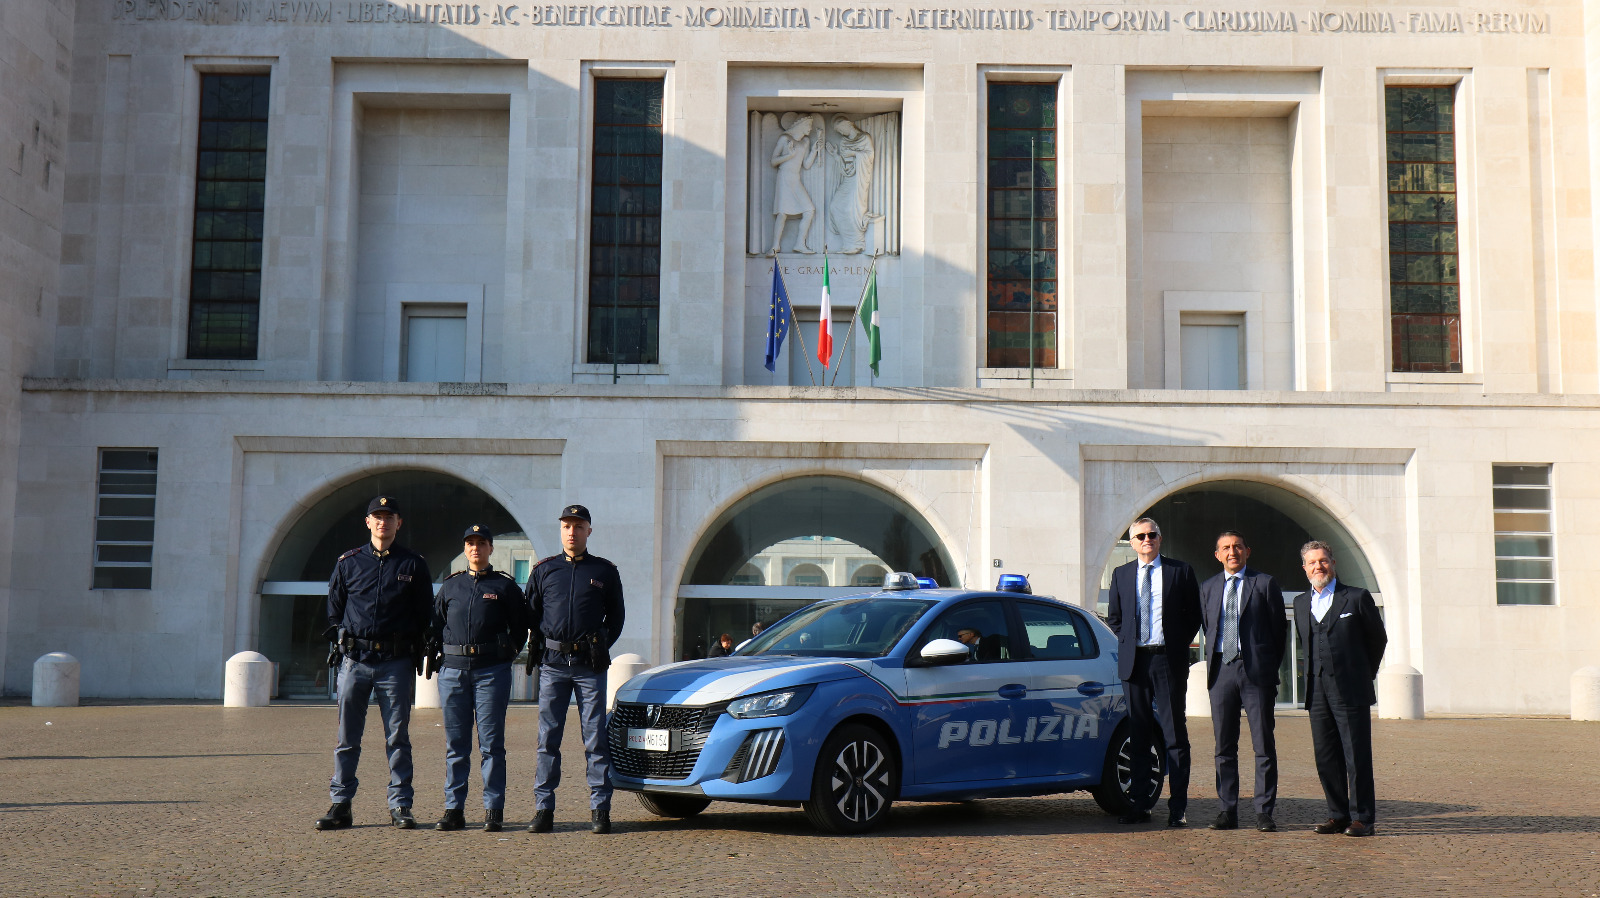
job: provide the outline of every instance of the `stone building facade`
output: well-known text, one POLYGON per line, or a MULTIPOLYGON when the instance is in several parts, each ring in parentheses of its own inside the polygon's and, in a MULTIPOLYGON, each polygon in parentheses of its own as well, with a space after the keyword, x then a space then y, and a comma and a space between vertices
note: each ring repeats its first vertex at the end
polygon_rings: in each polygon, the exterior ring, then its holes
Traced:
POLYGON ((595 511, 594 549, 620 564, 631 610, 620 650, 659 662, 703 652, 706 638, 852 588, 848 572, 878 563, 973 587, 1025 572, 1035 588, 1093 608, 1131 520, 1150 511, 1166 526, 1169 551, 1207 568, 1215 532, 1235 526, 1289 591, 1305 588, 1293 549, 1306 537, 1333 542, 1343 576, 1380 594, 1392 641, 1380 682, 1384 712, 1563 713, 1572 671, 1599 662, 1600 602, 1584 587, 1598 572, 1581 547, 1600 530, 1600 373, 1593 265, 1594 26, 1585 3, 1217 7, 1194 4, 956 6, 419 4, 361 0, 29 0, 0 12, 5 99, 0 366, 0 667, 5 693, 26 692, 33 658, 60 649, 82 658, 85 695, 214 698, 227 656, 254 648, 280 662, 283 694, 317 694, 316 596, 337 552, 360 542, 364 498, 383 488, 409 507, 402 535, 446 574, 462 525, 481 518, 520 542, 507 564, 557 550, 553 514, 570 501, 595 511), (775 267, 794 311, 780 355, 766 368, 775 267), (883 358, 872 372, 869 332, 851 316, 871 277, 883 358), (816 362, 826 267, 835 356, 816 362))

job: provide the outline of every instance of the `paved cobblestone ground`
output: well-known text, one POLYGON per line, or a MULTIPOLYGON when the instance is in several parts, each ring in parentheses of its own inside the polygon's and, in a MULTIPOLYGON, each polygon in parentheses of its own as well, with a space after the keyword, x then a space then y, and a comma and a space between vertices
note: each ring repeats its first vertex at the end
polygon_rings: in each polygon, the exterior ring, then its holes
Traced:
MULTIPOLYGON (((576 721, 570 725, 556 833, 536 837, 520 830, 530 815, 536 715, 531 707, 515 706, 510 717, 510 833, 398 831, 386 827, 383 757, 368 747, 354 830, 317 834, 310 824, 325 808, 336 712, 328 705, 226 710, 212 705, 146 705, 42 709, 0 706, 0 887, 6 895, 165 896, 690 895, 1023 895, 1600 896, 1600 724, 1556 720, 1446 719, 1377 722, 1378 838, 1313 835, 1308 828, 1324 818, 1304 716, 1280 717, 1280 833, 1210 832, 1202 826, 1216 814, 1209 757, 1209 720, 1190 721, 1198 752, 1188 830, 1118 826, 1086 796, 896 806, 888 827, 869 837, 827 838, 812 831, 799 811, 718 804, 691 822, 660 821, 619 792, 611 837, 588 834, 576 721)), ((441 810, 443 732, 434 709, 414 715, 419 820, 430 824, 441 810)), ((369 720, 369 738, 381 729, 375 714, 369 720)))

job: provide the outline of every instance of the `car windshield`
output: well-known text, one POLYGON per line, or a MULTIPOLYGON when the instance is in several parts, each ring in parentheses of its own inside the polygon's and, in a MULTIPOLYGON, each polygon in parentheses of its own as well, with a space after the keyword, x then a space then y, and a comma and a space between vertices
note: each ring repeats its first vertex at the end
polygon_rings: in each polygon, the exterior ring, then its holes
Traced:
POLYGON ((872 597, 819 603, 807 607, 774 624, 738 652, 740 656, 763 655, 779 655, 833 657, 880 657, 888 653, 908 630, 935 603, 924 599, 872 597))

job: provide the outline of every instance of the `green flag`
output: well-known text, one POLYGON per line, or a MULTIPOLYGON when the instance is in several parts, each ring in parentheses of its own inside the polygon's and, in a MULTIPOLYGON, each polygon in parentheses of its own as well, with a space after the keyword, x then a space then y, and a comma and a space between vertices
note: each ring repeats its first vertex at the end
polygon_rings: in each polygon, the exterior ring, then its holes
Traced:
POLYGON ((869 277, 864 291, 860 314, 860 318, 869 347, 869 364, 874 376, 880 376, 879 365, 882 357, 881 336, 878 295, 876 286, 875 263, 869 272, 869 277))

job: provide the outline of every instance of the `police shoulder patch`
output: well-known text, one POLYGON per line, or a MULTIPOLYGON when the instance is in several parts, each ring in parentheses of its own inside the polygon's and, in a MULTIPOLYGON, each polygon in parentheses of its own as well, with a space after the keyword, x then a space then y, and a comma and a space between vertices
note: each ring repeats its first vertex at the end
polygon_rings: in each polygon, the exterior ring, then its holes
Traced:
POLYGON ((539 566, 549 562, 564 558, 565 556, 561 554, 556 554, 554 555, 548 556, 540 560, 535 566, 539 566))
POLYGON ((446 577, 445 580, 449 580, 467 573, 466 569, 461 571, 458 571, 451 574, 446 577))
POLYGON ((357 547, 342 554, 336 561, 342 561, 355 555, 356 555, 360 552, 362 547, 357 547))

